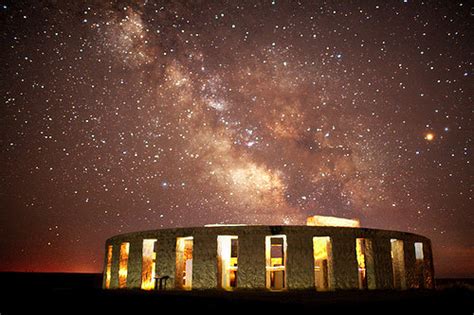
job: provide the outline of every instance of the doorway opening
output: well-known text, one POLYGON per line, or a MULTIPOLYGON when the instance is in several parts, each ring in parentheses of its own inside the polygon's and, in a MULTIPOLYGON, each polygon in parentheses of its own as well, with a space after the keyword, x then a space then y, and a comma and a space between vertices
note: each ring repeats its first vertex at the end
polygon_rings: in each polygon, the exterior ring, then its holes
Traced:
POLYGON ((193 250, 193 237, 177 237, 176 252, 176 287, 179 289, 188 290, 192 290, 192 272, 193 250))
POLYGON ((393 282, 394 288, 399 289, 406 289, 406 276, 405 272, 404 249, 404 245, 402 240, 391 239, 391 256, 392 262, 393 278, 393 282))
POLYGON ((128 267, 128 263, 129 253, 130 243, 126 242, 122 243, 121 243, 120 249, 119 264, 119 288, 126 288, 127 279, 128 267))
POLYGON ((156 281, 155 277, 156 257, 156 245, 157 239, 143 239, 142 256, 142 264, 141 285, 141 289, 146 290, 151 290, 155 289, 155 285, 156 281))
POLYGON ((237 286, 238 257, 238 236, 225 236, 218 236, 217 240, 218 242, 217 246, 218 268, 218 284, 220 288, 227 290, 234 290, 237 286))
POLYGON ((372 247, 372 243, 370 239, 362 238, 356 238, 356 255, 358 267, 359 289, 375 289, 375 283, 374 274, 375 276, 374 267, 373 252, 372 247))
POLYGON ((314 270, 315 286, 317 291, 326 291, 331 289, 331 279, 333 271, 332 262, 332 255, 331 242, 330 237, 314 237, 313 240, 314 270))
POLYGON ((280 291, 286 289, 286 254, 287 246, 286 235, 276 235, 274 236, 266 236, 266 286, 269 290, 280 291))

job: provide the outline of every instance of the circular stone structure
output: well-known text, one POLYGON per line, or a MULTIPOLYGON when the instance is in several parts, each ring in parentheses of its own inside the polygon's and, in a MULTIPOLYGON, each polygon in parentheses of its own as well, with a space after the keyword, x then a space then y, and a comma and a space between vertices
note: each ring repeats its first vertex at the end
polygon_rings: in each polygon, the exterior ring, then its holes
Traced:
POLYGON ((347 289, 392 289, 433 288, 434 274, 430 239, 411 233, 364 228, 316 226, 289 226, 215 225, 202 227, 165 229, 137 232, 114 236, 106 241, 103 288, 108 289, 182 290, 203 289, 241 290, 246 289, 279 291, 309 289, 315 289, 319 291, 347 289))

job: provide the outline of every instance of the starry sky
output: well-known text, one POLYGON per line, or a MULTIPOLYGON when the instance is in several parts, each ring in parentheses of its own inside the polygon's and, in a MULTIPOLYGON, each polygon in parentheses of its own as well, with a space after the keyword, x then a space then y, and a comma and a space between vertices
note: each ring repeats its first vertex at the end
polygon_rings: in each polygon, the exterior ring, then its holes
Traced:
POLYGON ((112 235, 139 230, 222 223, 275 224, 304 224, 306 216, 318 214, 360 219, 364 227, 400 230, 423 234, 433 241, 436 274, 441 277, 474 276, 472 135, 473 69, 473 9, 464 1, 127 1, 49 1, 0 1, 1 76, 0 270, 98 272, 102 269, 105 240, 112 235))

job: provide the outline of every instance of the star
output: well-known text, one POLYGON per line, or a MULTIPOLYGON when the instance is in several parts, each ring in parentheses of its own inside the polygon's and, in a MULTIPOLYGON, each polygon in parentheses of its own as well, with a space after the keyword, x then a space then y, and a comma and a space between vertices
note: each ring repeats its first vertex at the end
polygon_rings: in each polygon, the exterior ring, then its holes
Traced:
POLYGON ((0 270, 82 270, 99 273, 104 238, 123 232, 182 226, 200 226, 215 222, 253 224, 304 224, 304 218, 317 214, 359 219, 367 227, 416 232, 431 238, 437 256, 448 258, 435 267, 443 275, 452 277, 451 261, 471 277, 474 273, 473 266, 461 266, 470 249, 471 209, 470 173, 465 170, 472 160, 471 59, 469 39, 473 37, 468 5, 445 5, 444 1, 420 2, 396 1, 389 5, 343 1, 316 4, 312 1, 255 1, 250 4, 240 1, 119 1, 31 1, 11 1, 1 6, 2 74, 0 115, 2 130, 2 218, 7 233, 0 270), (75 260, 69 258, 70 245, 80 243, 75 260), (50 226, 60 226, 59 237, 47 233, 50 226), (26 225, 35 233, 35 241, 23 232, 26 225))
POLYGON ((435 139, 435 134, 433 132, 429 132, 424 135, 424 139, 431 142, 432 141, 435 139))

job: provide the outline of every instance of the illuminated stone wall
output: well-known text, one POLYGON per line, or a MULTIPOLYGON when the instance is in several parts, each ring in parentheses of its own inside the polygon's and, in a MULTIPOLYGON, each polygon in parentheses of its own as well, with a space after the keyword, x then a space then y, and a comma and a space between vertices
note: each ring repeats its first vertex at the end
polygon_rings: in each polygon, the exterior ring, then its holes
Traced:
POLYGON ((289 289, 305 289, 314 287, 314 269, 313 246, 313 234, 307 233, 302 234, 291 234, 287 235, 287 241, 288 245, 287 250, 288 254, 287 261, 287 281, 289 289))
POLYGON ((372 239, 372 245, 374 253, 375 275, 375 285, 377 289, 391 289, 394 287, 392 266, 391 251, 392 250, 391 246, 390 239, 386 238, 378 238, 376 237, 372 239))
POLYGON ((358 276, 356 254, 356 245, 355 240, 356 236, 352 235, 332 235, 332 246, 334 270, 334 289, 353 289, 358 288, 358 276))
POLYGON ((141 287, 141 281, 142 259, 142 251, 143 239, 135 239, 130 242, 130 246, 128 262, 127 283, 127 287, 137 288, 141 287))
POLYGON ((404 256, 405 260, 406 280, 406 284, 408 288, 416 289, 419 288, 434 288, 434 270, 432 252, 431 243, 429 239, 421 240, 411 239, 404 243, 404 256), (422 268, 423 277, 424 279, 420 281, 417 268, 417 262, 415 257, 414 246, 415 242, 423 242, 423 256, 424 256, 422 268))
POLYGON ((112 243, 108 243, 108 245, 113 245, 112 256, 111 276, 111 280, 110 287, 111 289, 115 289, 119 287, 119 275, 118 277, 119 269, 119 257, 120 247, 121 241, 120 241, 112 243))
MULTIPOLYGON (((177 235, 174 233, 167 232, 169 233, 161 233, 157 234, 152 237, 157 239, 156 248, 156 268, 155 273, 157 277, 161 277, 166 276, 170 277, 166 282, 167 288, 174 288, 175 281, 176 263, 176 239, 177 235)), ((156 289, 158 289, 159 283, 157 283, 156 289)), ((189 235, 178 235, 181 237, 189 235)))
POLYGON ((381 289, 390 289, 394 287, 393 272, 387 272, 392 270, 391 247, 390 239, 386 238, 373 238, 374 263, 375 265, 375 276, 376 288, 381 289))
MULTIPOLYGON (((108 258, 108 254, 109 246, 111 245, 107 245, 106 244, 105 249, 106 254, 104 258, 104 262, 103 267, 104 265, 103 272, 102 287, 105 288, 106 288, 106 281, 107 275, 106 277, 107 272, 108 258)), ((113 273, 110 273, 110 277, 112 274, 113 273)), ((111 279, 110 282, 109 287, 111 283, 111 279)), ((110 248, 113 250, 113 247, 110 248)), ((113 256, 113 251, 112 254, 113 256)))
POLYGON ((193 289, 202 289, 213 288, 217 286, 217 236, 213 235, 209 235, 198 233, 194 237, 193 260, 193 289))
MULTIPOLYGON (((118 272, 120 244, 124 242, 130 243, 127 283, 127 288, 141 288, 142 248, 144 239, 156 239, 156 277, 167 276, 166 289, 175 289, 176 255, 176 238, 193 236, 192 289, 218 289, 217 266, 217 236, 222 235, 238 236, 238 257, 237 290, 252 289, 266 289, 265 237, 273 235, 287 235, 286 290, 307 289, 315 289, 315 280, 313 250, 313 236, 328 236, 331 240, 331 258, 333 275, 327 279, 331 290, 356 289, 360 286, 355 246, 356 238, 365 238, 371 241, 372 252, 366 257, 374 260, 374 269, 366 275, 372 278, 376 289, 390 289, 394 287, 391 254, 391 239, 403 240, 406 283, 407 288, 420 288, 417 276, 414 242, 422 242, 424 257, 423 264, 424 282, 422 287, 432 288, 434 275, 430 240, 425 237, 409 233, 361 228, 302 226, 215 226, 191 228, 169 229, 131 233, 115 236, 107 240, 105 249, 109 245, 113 246, 110 289, 118 289, 118 272)), ((106 258, 104 264, 104 275, 106 270, 106 258)))
POLYGON ((240 233, 234 234, 239 236, 239 252, 238 288, 249 289, 254 289, 265 288, 266 266, 265 259, 265 233, 259 229, 251 230, 242 229, 240 233))

